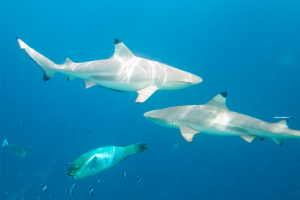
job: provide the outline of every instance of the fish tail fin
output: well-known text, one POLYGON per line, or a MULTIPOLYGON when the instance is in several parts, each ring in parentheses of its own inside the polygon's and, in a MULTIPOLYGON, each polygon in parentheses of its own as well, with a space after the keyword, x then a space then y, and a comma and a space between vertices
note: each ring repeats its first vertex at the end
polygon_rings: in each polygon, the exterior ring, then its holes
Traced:
POLYGON ((3 147, 7 146, 8 144, 7 139, 4 139, 2 146, 3 147))
POLYGON ((149 148, 145 145, 148 145, 148 143, 141 143, 137 144, 134 144, 129 146, 129 147, 131 151, 131 155, 133 154, 137 154, 142 152, 148 149, 149 148))
POLYGON ((24 49, 27 54, 44 70, 44 78, 43 76, 44 81, 48 81, 49 80, 53 77, 56 71, 55 70, 56 64, 47 58, 30 47, 21 40, 22 39, 17 38, 17 40, 21 49, 24 49))

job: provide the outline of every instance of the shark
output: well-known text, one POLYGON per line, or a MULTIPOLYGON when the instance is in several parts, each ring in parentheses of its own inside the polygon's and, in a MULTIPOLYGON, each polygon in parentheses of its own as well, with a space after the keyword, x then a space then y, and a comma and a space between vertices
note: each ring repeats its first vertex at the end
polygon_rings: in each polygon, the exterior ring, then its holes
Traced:
POLYGON ((238 136, 251 144, 254 140, 262 140, 266 137, 273 139, 278 144, 282 147, 284 139, 291 138, 296 138, 300 139, 300 131, 289 129, 287 124, 287 120, 282 120, 276 123, 270 123, 245 115, 231 111, 226 107, 227 92, 222 92, 207 103, 203 105, 195 105, 179 106, 146 112, 144 117, 160 125, 173 128, 179 128, 183 138, 189 142, 192 142, 195 134, 200 133, 204 133, 213 135, 228 136, 238 136))
POLYGON ((43 80, 48 81, 58 72, 66 75, 69 81, 73 80, 75 78, 79 78, 84 80, 86 89, 96 85, 100 87, 106 88, 120 92, 134 91, 138 93, 138 96, 135 102, 137 103, 141 103, 145 101, 157 90, 176 90, 200 83, 202 79, 195 75, 167 65, 154 61, 141 58, 136 56, 118 39, 114 39, 115 51, 112 57, 107 59, 79 63, 75 63, 66 57, 64 63, 60 65, 53 62, 27 45, 21 39, 17 38, 18 43, 21 49, 24 49, 27 54, 43 69, 44 73, 43 80))

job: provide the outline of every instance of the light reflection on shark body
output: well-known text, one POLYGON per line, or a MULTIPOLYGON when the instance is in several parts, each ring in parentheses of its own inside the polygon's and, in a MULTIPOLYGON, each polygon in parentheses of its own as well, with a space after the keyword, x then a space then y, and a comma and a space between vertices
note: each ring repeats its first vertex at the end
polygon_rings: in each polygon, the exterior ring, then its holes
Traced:
POLYGON ((58 65, 31 48, 18 38, 17 38, 20 48, 25 50, 25 51, 44 71, 44 81, 46 81, 53 77, 56 72, 61 72, 67 76, 68 80, 72 80, 75 78, 80 78, 85 81, 86 89, 95 85, 118 91, 134 91, 138 92, 138 98, 136 99, 136 103, 141 103, 145 101, 157 90, 174 90, 183 88, 200 83, 202 79, 195 75, 158 62, 145 59, 134 56, 128 48, 118 39, 115 40, 115 53, 111 58, 107 59, 81 63, 74 63, 67 57, 62 65, 58 65))
POLYGON ((230 111, 226 105, 227 92, 223 92, 204 105, 196 105, 180 106, 151 111, 144 114, 145 117, 154 122, 160 125, 180 129, 182 135, 187 141, 192 142, 194 135, 200 132, 209 134, 226 136, 239 136, 251 143, 256 137, 268 137, 273 139, 278 144, 282 145, 283 140, 289 138, 296 138, 300 139, 300 131, 288 129, 287 120, 283 120, 276 123, 270 123, 245 115, 230 111))

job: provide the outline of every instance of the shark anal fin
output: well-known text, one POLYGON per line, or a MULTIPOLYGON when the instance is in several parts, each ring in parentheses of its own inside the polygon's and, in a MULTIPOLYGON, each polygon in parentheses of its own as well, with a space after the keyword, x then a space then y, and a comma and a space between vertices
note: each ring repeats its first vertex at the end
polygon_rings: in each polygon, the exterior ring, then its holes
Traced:
POLYGON ((51 79, 51 77, 48 77, 46 74, 46 72, 44 72, 43 79, 45 81, 47 81, 51 79))
POLYGON ((211 100, 207 103, 205 105, 213 106, 218 107, 222 109, 228 110, 227 106, 226 105, 227 92, 223 92, 221 93, 216 96, 211 100))
POLYGON ((67 80, 69 81, 73 81, 71 80, 75 79, 75 77, 69 76, 67 76, 67 80))
POLYGON ((283 145, 284 138, 275 138, 273 139, 275 143, 281 146, 283 145))
POLYGON ((141 103, 147 100, 158 88, 155 86, 149 86, 147 87, 137 91, 138 92, 138 96, 135 102, 137 103, 141 103))
POLYGON ((99 87, 108 89, 114 91, 123 93, 127 93, 125 91, 117 90, 105 87, 101 86, 99 86, 99 87))
POLYGON ((288 128, 287 121, 289 120, 285 119, 283 120, 282 120, 278 122, 275 123, 277 124, 284 128, 288 128))
POLYGON ((240 137, 247 141, 247 142, 252 143, 252 142, 256 137, 257 136, 249 135, 240 135, 240 137))
POLYGON ((89 88, 97 84, 97 83, 94 82, 89 80, 84 80, 86 87, 85 85, 85 89, 89 88))
POLYGON ((94 156, 91 162, 90 166, 90 170, 92 171, 96 171, 97 169, 98 164, 97 160, 98 160, 97 156, 94 156))
POLYGON ((193 140, 193 136, 198 133, 199 133, 199 131, 192 129, 186 126, 179 126, 179 128, 183 137, 185 137, 183 138, 189 142, 192 142, 193 140))

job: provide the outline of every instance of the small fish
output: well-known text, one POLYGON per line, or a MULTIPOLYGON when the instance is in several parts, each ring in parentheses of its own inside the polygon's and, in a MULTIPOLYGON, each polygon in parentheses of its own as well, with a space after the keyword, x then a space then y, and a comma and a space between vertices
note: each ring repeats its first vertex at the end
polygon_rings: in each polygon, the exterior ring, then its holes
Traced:
POLYGON ((82 54, 82 50, 79 48, 69 48, 65 50, 65 53, 69 54, 67 55, 73 54, 71 55, 78 54, 82 54))
POLYGON ((50 196, 49 194, 49 198, 52 198, 51 194, 50 196))
POLYGON ((163 197, 161 197, 160 200, 163 200, 163 197))
POLYGON ((116 175, 114 172, 113 174, 114 178, 116 175))
POLYGON ((20 121, 19 124, 19 126, 23 126, 23 121, 20 121))
POLYGON ((67 190, 66 190, 69 195, 74 195, 74 191, 73 190, 68 188, 67 190))
POLYGON ((67 155, 67 151, 65 151, 65 158, 67 155))
POLYGON ((94 190, 92 186, 90 184, 90 194, 93 198, 94 194, 94 190))
POLYGON ((71 182, 71 187, 72 189, 76 189, 76 187, 75 183, 71 182))
POLYGON ((52 144, 52 149, 53 151, 54 147, 52 144))
POLYGON ((25 178, 26 182, 28 179, 28 175, 26 175, 25 178))
POLYGON ((0 156, 2 153, 2 149, 0 152, 0 156))
POLYGON ((40 200, 40 196, 39 197, 38 195, 37 200, 40 200))
POLYGON ((96 182, 99 184, 100 183, 100 179, 96 182))
POLYGON ((122 172, 122 176, 126 178, 127 176, 128 178, 128 176, 127 172, 122 172))
POLYGON ((138 184, 139 183, 140 183, 142 179, 141 175, 140 177, 139 175, 136 180, 138 184))
MULTIPOLYGON (((100 173, 122 162, 127 158, 132 155, 140 153, 148 149, 147 143, 139 143, 141 144, 136 144, 125 146, 110 146, 100 147, 89 151, 85 153, 78 158, 73 162, 69 168, 68 172, 68 176, 73 179, 80 179, 95 175, 100 173)), ((114 175, 115 177, 115 172, 114 175)))
POLYGON ((284 117, 276 116, 273 118, 280 119, 293 119, 293 116, 286 117, 282 116, 284 117))
POLYGON ((33 147, 29 146, 29 151, 32 152, 32 148, 33 147))
POLYGON ((18 177, 21 177, 21 172, 19 172, 18 175, 18 177))
POLYGON ((42 191, 46 193, 47 193, 47 186, 45 184, 41 184, 42 191))
POLYGON ((8 194, 7 190, 5 193, 5 196, 9 195, 8 194))
POLYGON ((16 145, 8 144, 7 140, 5 139, 3 142, 2 147, 3 147, 7 146, 12 153, 20 157, 22 157, 26 156, 26 152, 20 147, 16 145))

